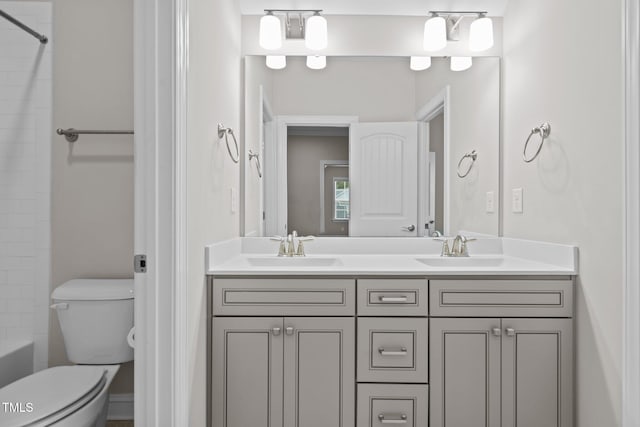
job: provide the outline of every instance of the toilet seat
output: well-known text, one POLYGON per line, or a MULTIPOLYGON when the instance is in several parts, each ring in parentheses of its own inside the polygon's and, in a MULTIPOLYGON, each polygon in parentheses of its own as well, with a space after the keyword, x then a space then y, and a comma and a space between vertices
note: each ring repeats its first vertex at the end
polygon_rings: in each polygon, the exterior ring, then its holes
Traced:
POLYGON ((105 367, 93 366, 77 366, 63 366, 46 369, 10 384, 0 390, 0 402, 22 403, 23 412, 9 412, 3 411, 2 425, 7 427, 38 426, 45 426, 57 421, 76 411, 89 402, 104 388, 107 381, 105 367), (32 412, 28 412, 27 402, 32 404, 32 412))

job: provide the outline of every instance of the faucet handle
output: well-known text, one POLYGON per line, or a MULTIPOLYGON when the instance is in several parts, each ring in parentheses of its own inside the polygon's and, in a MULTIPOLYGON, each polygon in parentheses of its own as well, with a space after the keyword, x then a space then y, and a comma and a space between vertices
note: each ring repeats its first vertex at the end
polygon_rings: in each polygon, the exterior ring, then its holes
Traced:
POLYGON ((286 252, 285 244, 286 238, 278 235, 270 237, 270 240, 275 241, 279 241, 280 243, 278 252, 278 256, 280 257, 285 256, 286 252))
POLYGON ((310 241, 315 240, 315 236, 311 235, 307 235, 309 236, 300 236, 298 240, 301 241, 310 241))

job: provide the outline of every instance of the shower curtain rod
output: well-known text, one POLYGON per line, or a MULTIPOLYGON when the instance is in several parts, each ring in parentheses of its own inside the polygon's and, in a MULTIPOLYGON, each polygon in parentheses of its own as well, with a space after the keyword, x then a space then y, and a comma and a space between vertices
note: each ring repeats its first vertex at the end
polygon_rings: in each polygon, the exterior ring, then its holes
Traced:
POLYGON ((46 44, 48 42, 48 38, 43 35, 38 33, 2 10, 0 10, 0 15, 10 22, 14 24, 23 30, 27 32, 39 40, 42 44, 46 44))

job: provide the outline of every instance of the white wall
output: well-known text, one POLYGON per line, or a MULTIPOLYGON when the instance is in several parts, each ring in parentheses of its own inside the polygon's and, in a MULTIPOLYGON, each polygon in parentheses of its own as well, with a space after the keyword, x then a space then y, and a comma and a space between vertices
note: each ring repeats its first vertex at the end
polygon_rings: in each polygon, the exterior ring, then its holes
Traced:
POLYGON ((622 0, 564 0, 517 0, 509 3, 504 20, 503 116, 504 146, 504 236, 574 244, 580 247, 580 272, 576 292, 576 427, 611 427, 620 425, 621 409, 623 226, 623 27, 622 0), (522 161, 522 148, 531 128, 549 120, 552 127, 551 138, 545 145, 539 158, 529 165, 522 161), (510 208, 511 188, 524 188, 524 214, 513 214, 510 208))
MULTIPOLYGON (((29 339, 35 342, 34 365, 36 370, 46 368, 48 363, 48 306, 50 287, 51 169, 51 102, 52 56, 53 42, 43 46, 38 40, 0 17, 0 339, 29 339)), ((0 2, 0 8, 37 31, 51 38, 52 15, 50 3, 0 2)))
POLYGON ((190 333, 189 343, 191 396, 190 427, 204 426, 207 402, 206 397, 206 290, 205 285, 204 246, 214 242, 238 236, 239 232, 239 212, 232 213, 230 200, 231 188, 239 190, 240 166, 232 162, 223 141, 217 138, 217 122, 233 128, 242 138, 241 117, 242 84, 240 14, 235 0, 194 0, 189 2, 190 30, 188 85, 188 194, 187 198, 188 232, 188 276, 189 280, 188 303, 188 329, 190 333))
MULTIPOLYGON (((49 130, 52 135, 52 249, 52 289, 71 279, 84 278, 125 278, 134 276, 132 269, 134 212, 133 201, 133 137, 129 135, 81 135, 78 141, 72 144, 54 133, 55 128, 100 129, 133 129, 133 0, 56 0, 51 3, 53 7, 54 21, 52 40, 55 44, 54 55, 54 104, 53 124, 49 130)), ((50 324, 50 353, 49 362, 51 366, 68 364, 56 312, 48 309, 51 313, 50 324)), ((133 393, 133 363, 126 363, 120 370, 111 387, 111 393, 133 393)))

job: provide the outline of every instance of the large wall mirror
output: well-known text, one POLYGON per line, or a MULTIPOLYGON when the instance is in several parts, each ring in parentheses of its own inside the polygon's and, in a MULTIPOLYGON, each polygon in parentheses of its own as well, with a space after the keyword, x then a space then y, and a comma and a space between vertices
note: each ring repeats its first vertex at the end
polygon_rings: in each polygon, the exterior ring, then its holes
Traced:
POLYGON ((307 69, 304 57, 288 57, 285 69, 273 70, 266 67, 264 56, 246 56, 245 61, 244 205, 244 236, 285 235, 295 230, 301 235, 418 237, 429 236, 436 232, 448 235, 463 231, 497 236, 499 227, 500 59, 495 57, 473 58, 473 67, 461 72, 451 71, 449 58, 433 58, 429 70, 410 71, 408 57, 328 57, 325 70, 307 69))

